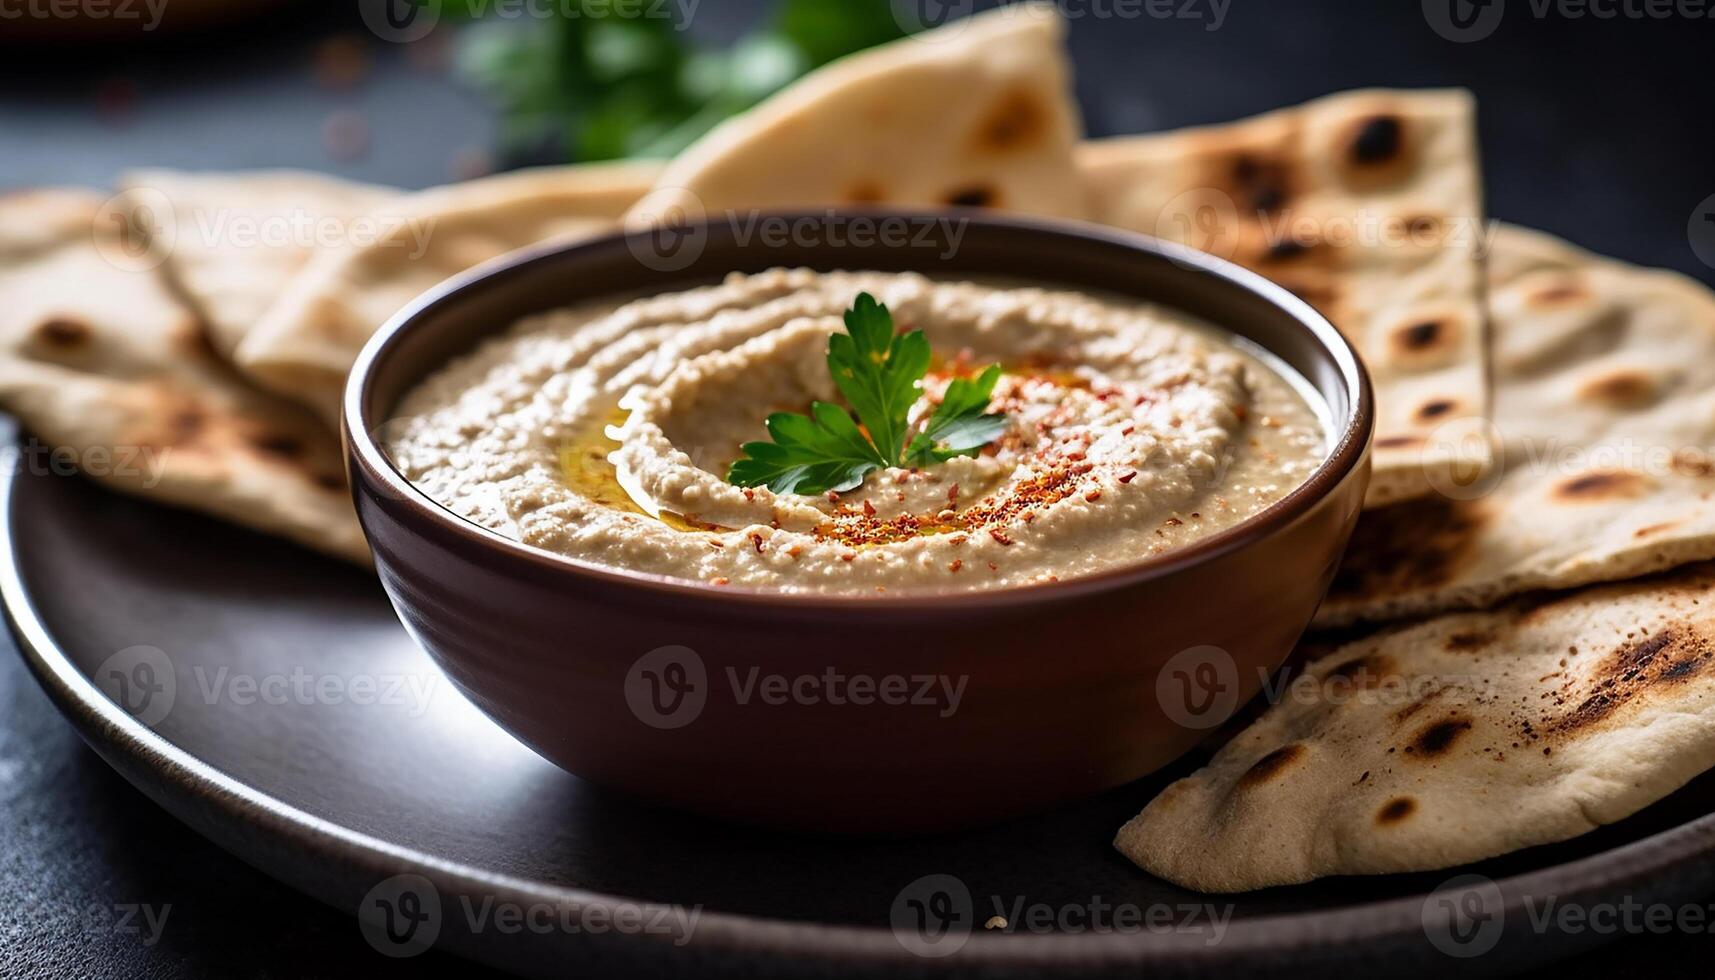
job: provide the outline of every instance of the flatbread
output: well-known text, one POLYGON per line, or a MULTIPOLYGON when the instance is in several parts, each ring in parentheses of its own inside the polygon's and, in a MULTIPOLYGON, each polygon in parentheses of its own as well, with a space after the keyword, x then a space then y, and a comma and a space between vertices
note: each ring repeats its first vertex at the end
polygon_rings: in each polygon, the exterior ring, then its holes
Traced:
POLYGON ((1667 577, 1607 586, 1485 612, 1454 614, 1354 643, 1315 663, 1260 720, 1220 750, 1207 767, 1169 786, 1117 834, 1116 846, 1143 869, 1179 885, 1207 892, 1230 892, 1303 882, 1328 875, 1392 873, 1445 868, 1575 836, 1626 817, 1672 792, 1715 763, 1715 567, 1700 564, 1667 577))
POLYGON ((1540 233, 1505 227, 1496 234, 1489 266, 1495 384, 1494 422, 1504 449, 1503 465, 1483 481, 1445 488, 1448 494, 1365 513, 1318 621, 1322 626, 1481 606, 1527 590, 1571 587, 1638 576, 1715 555, 1715 294, 1689 278, 1596 257, 1540 233))
POLYGON ((1047 216, 1083 217, 1084 204, 1074 176, 1072 153, 1082 127, 1071 92, 1071 69, 1063 47, 1065 22, 1051 4, 1015 4, 844 58, 817 70, 751 110, 722 123, 670 163, 627 222, 644 226, 671 217, 714 215, 732 209, 876 205, 900 206, 983 205, 1047 216))
POLYGON ((1471 479, 1490 464, 1490 446, 1468 435, 1488 410, 1479 250, 1484 227, 1474 128, 1474 103, 1467 92, 1367 90, 1340 94, 1236 123, 1085 143, 1077 153, 1094 220, 1194 246, 1258 271, 1301 296, 1337 325, 1362 355, 1376 385, 1377 419, 1368 507, 1425 495, 1442 483, 1471 479))
POLYGON ((356 561, 369 558, 346 488, 339 445, 332 433, 304 408, 249 387, 209 346, 203 323, 171 293, 148 258, 147 244, 128 238, 122 226, 105 219, 102 196, 80 191, 43 190, 0 197, 0 407, 16 415, 37 442, 23 451, 43 454, 31 464, 63 466, 67 458, 91 478, 139 496, 204 512, 356 561))
POLYGON ((385 207, 392 232, 368 244, 350 243, 318 252, 240 345, 235 356, 241 369, 265 386, 306 403, 331 424, 337 424, 344 379, 362 346, 384 322, 423 292, 447 278, 524 246, 589 236, 617 227, 618 218, 647 188, 659 169, 658 163, 631 162, 528 170, 445 187, 399 198, 385 207))
POLYGON ((299 171, 260 171, 232 174, 196 173, 167 170, 144 170, 125 174, 120 183, 125 212, 134 216, 147 215, 165 272, 179 293, 206 324, 215 348, 228 357, 317 249, 350 240, 364 240, 389 230, 377 221, 388 217, 380 209, 397 191, 299 171))

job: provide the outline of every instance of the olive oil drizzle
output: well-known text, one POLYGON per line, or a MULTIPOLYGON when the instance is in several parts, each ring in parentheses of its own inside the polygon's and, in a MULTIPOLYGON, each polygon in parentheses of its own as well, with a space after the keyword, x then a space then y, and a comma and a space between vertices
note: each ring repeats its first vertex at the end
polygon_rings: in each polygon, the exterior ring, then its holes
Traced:
POLYGON ((620 443, 609 435, 608 430, 623 424, 630 414, 624 409, 614 408, 603 416, 598 416, 580 430, 559 450, 561 476, 567 487, 597 504, 660 522, 673 530, 690 533, 728 531, 733 529, 698 520, 694 515, 685 515, 663 510, 658 516, 649 513, 628 494, 619 481, 615 467, 608 455, 619 448, 620 443))

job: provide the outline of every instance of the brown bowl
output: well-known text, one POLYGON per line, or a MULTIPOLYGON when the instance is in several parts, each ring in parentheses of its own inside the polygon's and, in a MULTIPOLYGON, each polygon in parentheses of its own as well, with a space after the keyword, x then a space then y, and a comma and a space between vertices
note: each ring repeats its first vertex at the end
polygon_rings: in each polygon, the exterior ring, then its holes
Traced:
POLYGON ((1105 228, 964 213, 852 211, 768 215, 794 236, 760 236, 748 218, 692 225, 677 238, 634 233, 530 251, 442 284, 396 317, 363 350, 346 389, 344 430, 356 503, 381 580, 405 624, 474 704, 528 746, 577 775, 639 796, 739 821, 828 833, 897 833, 950 829, 1035 810, 1137 779, 1182 754, 1253 695, 1293 647, 1327 589, 1366 491, 1373 403, 1358 357, 1333 327, 1296 297, 1256 276, 1204 254, 1105 228), (525 315, 616 292, 671 290, 777 266, 919 272, 941 276, 1013 277, 1124 294, 1177 307, 1234 331, 1277 355, 1319 391, 1332 413, 1332 454, 1304 485, 1250 520, 1173 552, 1099 574, 1057 583, 946 595, 815 597, 707 586, 605 568, 532 549, 458 518, 405 481, 374 438, 403 394, 435 368, 525 315), (854 222, 911 229, 912 238, 852 235, 854 222))

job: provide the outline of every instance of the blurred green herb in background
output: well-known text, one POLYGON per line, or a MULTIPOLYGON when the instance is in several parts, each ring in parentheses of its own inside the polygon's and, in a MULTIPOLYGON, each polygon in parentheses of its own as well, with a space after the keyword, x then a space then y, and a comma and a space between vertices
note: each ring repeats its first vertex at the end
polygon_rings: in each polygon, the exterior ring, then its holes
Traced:
POLYGON ((680 3, 615 3, 610 0, 561 0, 552 18, 483 16, 497 7, 489 0, 440 0, 445 12, 475 20, 460 36, 459 70, 502 109, 502 155, 513 161, 546 155, 577 160, 672 156, 728 116, 743 111, 804 73, 838 57, 901 37, 904 32, 887 0, 779 0, 771 14, 726 51, 697 46, 680 18, 697 7, 680 3))

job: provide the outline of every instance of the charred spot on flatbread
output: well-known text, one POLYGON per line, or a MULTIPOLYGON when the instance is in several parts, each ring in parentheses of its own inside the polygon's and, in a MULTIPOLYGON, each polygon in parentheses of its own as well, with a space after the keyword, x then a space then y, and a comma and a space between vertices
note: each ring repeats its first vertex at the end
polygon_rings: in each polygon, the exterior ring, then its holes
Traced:
POLYGON ((1715 460, 1702 451, 1683 449, 1675 452, 1670 462, 1671 469, 1680 475, 1694 477, 1707 477, 1715 475, 1715 460))
POLYGON ((1411 132, 1407 121, 1392 113, 1379 113, 1357 120, 1351 127, 1340 150, 1341 169, 1346 183, 1360 190, 1372 190, 1394 184, 1407 178, 1416 168, 1411 132))
POLYGON ((1451 717, 1436 722, 1420 730, 1405 749, 1407 754, 1420 758, 1434 758, 1447 754, 1466 732, 1473 728, 1471 720, 1461 717, 1451 717))
POLYGON ((1421 422, 1430 422, 1448 417, 1453 414, 1458 407, 1458 403, 1450 399, 1433 399, 1420 405, 1415 414, 1416 419, 1421 422))
POLYGON ((53 351, 70 351, 86 347, 92 339, 93 333, 89 325, 77 319, 67 316, 52 316, 39 323, 33 331, 35 337, 43 347, 53 351))
POLYGON ((1447 637, 1444 643, 1444 648, 1450 652, 1474 652, 1484 649, 1494 642, 1495 636, 1491 631, 1474 629, 1454 632, 1447 637))
POLYGON ((1643 526, 1633 532, 1634 539, 1642 539, 1667 533, 1683 525, 1680 521, 1670 521, 1643 526))
POLYGON ((1391 799, 1377 811, 1375 822, 1380 825, 1389 825, 1401 822, 1410 817, 1417 809, 1417 803, 1413 798, 1406 796, 1391 799))
POLYGON ((1656 687, 1682 682, 1703 672, 1715 657, 1715 644, 1706 632, 1689 623, 1675 623, 1660 627, 1650 634, 1629 639, 1603 657, 1592 675, 1581 683, 1568 682, 1558 696, 1570 709, 1548 727, 1552 733, 1563 734, 1595 725, 1656 687))
POLYGON ((1399 230, 1414 244, 1439 244, 1444 234, 1445 222, 1440 216, 1420 213, 1398 218, 1399 230))
POLYGON ((343 492, 348 488, 343 473, 315 473, 311 479, 314 484, 320 488, 332 492, 343 492))
POLYGON ((1291 163, 1284 158, 1253 152, 1239 152, 1231 158, 1226 167, 1227 185, 1236 204, 1254 217, 1258 214, 1278 212, 1293 198, 1296 181, 1291 163))
POLYGON ((200 405, 193 402, 189 402, 177 407, 167 415, 168 445, 180 446, 194 442, 209 428, 210 418, 206 410, 200 405))
POLYGON ((1383 655, 1367 654, 1339 664, 1326 674, 1324 681, 1342 681, 1360 689, 1372 689, 1378 687, 1389 678, 1397 675, 1397 667, 1391 659, 1383 655))
POLYGON ((951 206, 966 207, 998 207, 998 195, 994 189, 986 186, 972 185, 952 190, 944 197, 944 203, 951 206))
POLYGON ((973 139, 973 149, 980 154, 1005 154, 1033 148, 1045 139, 1053 112, 1030 90, 1015 88, 1002 94, 980 121, 973 139))
POLYGON ((1477 537, 1492 520, 1480 501, 1456 501, 1441 497, 1429 497, 1364 512, 1336 577, 1331 596, 1350 600, 1369 599, 1451 582, 1469 560, 1477 537))
POLYGON ((303 440, 296 436, 284 433, 268 431, 263 431, 249 434, 247 441, 254 449, 266 455, 287 460, 300 458, 306 453, 306 446, 303 440))
POLYGON ((877 184, 869 181, 863 181, 854 184, 847 189, 844 195, 845 202, 852 204, 875 204, 883 202, 887 199, 886 191, 877 184))
POLYGON ((1586 285, 1580 280, 1569 275, 1557 282, 1532 292, 1526 298, 1526 304, 1533 308, 1544 308, 1567 305, 1593 299, 1586 285))
POLYGON ((1272 782, 1299 763, 1308 752, 1302 744, 1292 743, 1276 749, 1255 762, 1238 781, 1238 788, 1250 788, 1272 782))
POLYGON ((1393 329, 1389 335, 1388 350, 1393 362, 1419 369, 1443 364, 1458 356, 1463 347, 1466 330, 1460 318, 1451 314, 1423 317, 1415 317, 1393 329))
POLYGON ((1635 370, 1616 370, 1587 381, 1580 387, 1578 395, 1583 400, 1607 407, 1631 410, 1643 408, 1652 404, 1659 398, 1659 389, 1654 378, 1646 372, 1635 370))
POLYGON ((1637 498, 1648 492, 1651 484, 1647 477, 1638 473, 1621 470, 1602 470, 1574 476, 1560 482, 1551 491, 1551 496, 1557 501, 1574 504, 1603 502, 1637 498))
POLYGON ((1356 164, 1368 166, 1388 162, 1396 158, 1402 150, 1404 125, 1399 117, 1391 115, 1377 115, 1361 121, 1351 142, 1350 149, 1350 159, 1356 164))
POLYGON ((1375 441, 1376 447, 1382 449, 1404 449, 1425 446, 1426 440, 1422 435, 1406 434, 1378 437, 1375 441))

